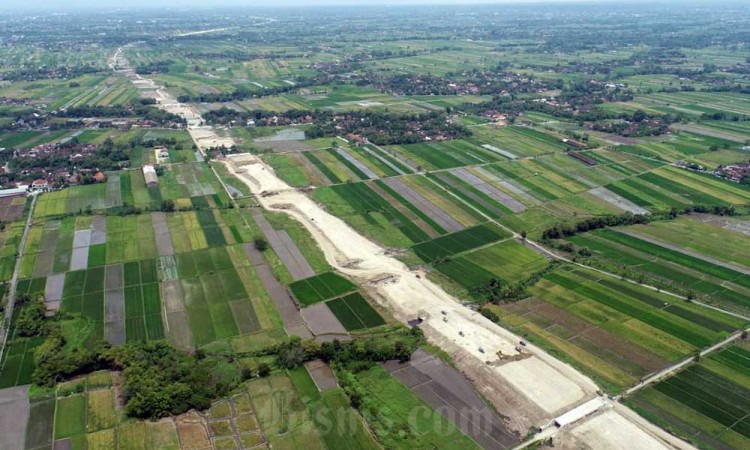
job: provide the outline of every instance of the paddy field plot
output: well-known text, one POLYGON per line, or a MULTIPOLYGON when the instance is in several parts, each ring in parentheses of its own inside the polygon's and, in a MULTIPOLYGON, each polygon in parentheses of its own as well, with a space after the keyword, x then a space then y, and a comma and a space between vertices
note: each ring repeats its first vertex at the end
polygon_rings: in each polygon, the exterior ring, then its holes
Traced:
POLYGON ((505 159, 496 153, 485 148, 462 140, 454 140, 442 142, 413 144, 393 146, 388 146, 386 150, 398 153, 410 161, 426 170, 444 169, 496 162, 505 159))
POLYGON ((610 190, 642 207, 679 207, 693 204, 712 205, 744 205, 750 200, 750 187, 728 182, 712 176, 688 171, 673 167, 664 167, 635 177, 622 180, 606 186, 610 190))
POLYGON ((30 398, 30 407, 26 429, 25 444, 23 448, 32 449, 43 447, 52 444, 54 417, 56 402, 54 394, 30 398))
POLYGON ((16 221, 21 219, 24 214, 25 206, 27 203, 27 198, 24 194, 20 196, 4 197, 0 199, 0 220, 1 220, 7 223, 16 221))
MULTIPOLYGON (((43 343, 43 339, 37 338, 27 338, 15 339, 13 327, 11 325, 10 335, 8 339, 8 345, 4 352, 3 359, 0 363, 0 389, 16 386, 26 385, 32 382, 33 373, 35 369, 34 353, 37 347, 43 343)), ((18 317, 14 311, 14 319, 18 317)))
POLYGON ((701 448, 711 449, 746 448, 750 443, 750 424, 747 419, 750 412, 750 378, 747 373, 750 368, 750 353, 745 346, 731 346, 654 385, 640 391, 633 396, 626 399, 625 403, 647 419, 701 448))
POLYGON ((674 111, 691 114, 699 116, 705 113, 723 112, 744 115, 750 113, 750 96, 745 94, 739 94, 724 92, 680 92, 668 93, 653 93, 646 96, 635 98, 635 102, 648 107, 659 108, 669 111, 674 111))
POLYGON ((0 234, 0 281, 6 281, 11 279, 15 265, 16 256, 19 250, 24 224, 23 222, 13 222, 6 225, 6 228, 0 234))
POLYGON ((304 158, 329 180, 330 183, 335 184, 348 182, 365 180, 369 178, 358 168, 340 154, 331 149, 306 152, 303 154, 304 158))
POLYGON ((359 293, 356 292, 345 296, 328 301, 325 304, 333 313, 346 330, 349 331, 375 327, 385 324, 384 320, 373 307, 368 304, 367 300, 359 293))
POLYGON ((464 202, 491 218, 498 218, 513 212, 506 204, 512 204, 509 200, 513 200, 514 209, 522 210, 526 208, 522 204, 516 203, 512 196, 506 196, 504 192, 484 183, 480 184, 476 184, 465 181, 467 179, 471 180, 474 175, 467 171, 455 172, 442 172, 428 175, 428 177, 444 188, 450 191, 464 202))
POLYGON ((292 449, 303 447, 310 449, 325 449, 326 446, 308 412, 305 404, 302 400, 299 393, 289 377, 283 374, 273 374, 269 377, 251 381, 248 385, 247 389, 253 401, 259 423, 270 444, 275 448, 292 449))
POLYGON ((548 263, 545 257, 514 240, 507 240, 477 250, 450 257, 449 261, 441 261, 433 264, 434 268, 468 290, 485 286, 494 279, 502 284, 518 282, 545 268, 548 263))
POLYGON ((741 319, 686 303, 678 299, 606 276, 584 270, 563 267, 548 274, 530 289, 531 297, 524 300, 491 308, 501 316, 502 323, 566 361, 588 374, 609 392, 617 392, 636 383, 639 379, 722 339, 735 330, 746 325, 741 319))
POLYGON ((243 281, 245 274, 241 277, 224 247, 176 254, 177 268, 191 330, 195 345, 200 346, 218 339, 224 339, 259 330, 260 324, 243 281))
POLYGON ((721 229, 721 233, 710 235, 711 226, 686 218, 675 220, 675 229, 669 229, 670 223, 656 223, 651 225, 599 230, 569 238, 575 245, 589 249, 594 256, 603 258, 613 264, 623 265, 661 281, 672 283, 682 289, 721 303, 729 308, 744 311, 750 306, 750 267, 742 249, 747 247, 745 235, 721 229), (726 246, 734 239, 736 246, 726 246), (686 230, 682 235, 679 229, 686 230), (708 234, 699 234, 703 230, 708 234), (727 241, 722 241, 725 234, 727 241))
POLYGON ((412 248, 418 256, 427 262, 433 261, 476 248, 487 245, 505 238, 509 237, 509 233, 491 224, 483 224, 450 234, 416 245, 412 248))
POLYGON ((741 146, 738 142, 698 134, 685 131, 676 134, 662 140, 641 143, 636 145, 625 145, 618 147, 619 151, 672 163, 679 160, 701 162, 711 157, 706 154, 716 153, 711 148, 721 149, 723 153, 733 153, 735 161, 743 159, 742 154, 738 151, 741 146))
POLYGON ((342 218, 361 233, 387 246, 403 247, 429 239, 429 235, 415 224, 397 208, 386 201, 365 183, 352 183, 316 189, 312 195, 315 200, 326 205, 331 213, 342 218))
POLYGON ((107 187, 106 183, 96 183, 98 184, 73 186, 62 190, 45 193, 40 196, 34 211, 34 218, 42 218, 52 216, 60 216, 73 213, 82 212, 88 208, 95 210, 106 209, 106 199, 107 187))
POLYGON ((347 279, 340 276, 333 272, 324 273, 289 284, 289 289, 297 300, 302 305, 311 305, 323 301, 334 298, 353 291, 357 289, 357 286, 347 279))
POLYGON ((320 186, 331 184, 330 178, 325 175, 312 161, 302 154, 296 153, 291 154, 269 154, 263 156, 263 160, 271 166, 279 177, 292 187, 302 187, 311 185, 320 186))
POLYGON ((395 425, 396 429, 409 423, 413 431, 405 436, 394 434, 394 428, 374 427, 374 431, 380 442, 385 443, 390 448, 405 449, 431 447, 443 448, 447 447, 468 449, 479 448, 476 444, 451 423, 410 391, 407 387, 390 375, 381 366, 375 366, 367 370, 357 373, 356 377, 375 404, 389 405, 388 409, 381 411, 389 421, 395 425), (423 412, 414 420, 413 412, 418 409, 423 412), (440 434, 435 430, 441 430, 440 434))
POLYGON ((94 340, 106 338, 115 343, 140 340, 156 340, 164 338, 161 310, 161 300, 157 281, 155 260, 150 259, 69 272, 66 274, 61 308, 65 312, 82 314, 92 320, 95 326, 94 332, 89 338, 94 340))
POLYGON ((461 231, 465 226, 445 210, 435 203, 429 200, 427 197, 405 183, 403 179, 393 178, 388 179, 379 181, 376 185, 384 192, 381 195, 387 195, 394 199, 394 203, 399 202, 412 211, 418 220, 424 221, 424 224, 436 232, 443 233, 461 231))
POLYGON ((473 127, 471 132, 475 135, 469 140, 496 147, 519 157, 538 156, 567 150, 567 146, 562 141, 562 139, 536 129, 528 127, 511 125, 512 126, 496 127, 488 125, 484 126, 473 127))
POLYGON ((308 410, 326 447, 330 450, 347 449, 373 449, 380 448, 367 428, 363 419, 358 412, 351 408, 348 398, 342 389, 337 387, 334 379, 334 388, 320 392, 307 370, 303 366, 289 372, 288 375, 308 410))

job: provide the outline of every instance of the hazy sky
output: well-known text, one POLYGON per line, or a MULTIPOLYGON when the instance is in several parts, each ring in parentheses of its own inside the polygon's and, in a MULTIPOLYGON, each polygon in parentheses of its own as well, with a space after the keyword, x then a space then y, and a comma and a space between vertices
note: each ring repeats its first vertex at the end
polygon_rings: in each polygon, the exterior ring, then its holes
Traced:
POLYGON ((749 0, 629 0, 625 2, 621 0, 0 0, 0 10, 12 10, 25 9, 56 11, 84 8, 95 9, 106 9, 134 7, 140 8, 151 7, 180 9, 189 8, 251 7, 263 8, 276 7, 287 7, 325 5, 392 5, 433 4, 536 4, 545 3, 624 4, 630 5, 639 4, 696 4, 711 5, 717 3, 724 5, 746 5, 749 0))
POLYGON ((21 1, 9 0, 0 0, 0 5, 4 8, 35 8, 56 10, 80 7, 96 7, 101 8, 126 7, 171 7, 175 8, 196 7, 243 6, 254 7, 293 6, 328 5, 389 5, 412 4, 464 4, 521 3, 559 3, 563 2, 588 3, 609 3, 617 0, 269 0, 265 1, 251 0, 118 0, 114 1, 102 0, 25 0, 21 1), (1 5, 7 2, 7 6, 1 5))

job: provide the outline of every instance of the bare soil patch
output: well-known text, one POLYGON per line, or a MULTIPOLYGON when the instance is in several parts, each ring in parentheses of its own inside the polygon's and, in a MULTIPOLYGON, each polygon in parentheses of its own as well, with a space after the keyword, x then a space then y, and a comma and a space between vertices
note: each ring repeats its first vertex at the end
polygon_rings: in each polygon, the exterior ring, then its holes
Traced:
POLYGON ((323 303, 319 303, 305 308, 300 311, 304 319, 315 337, 322 335, 338 335, 347 336, 348 334, 346 330, 327 306, 323 303))

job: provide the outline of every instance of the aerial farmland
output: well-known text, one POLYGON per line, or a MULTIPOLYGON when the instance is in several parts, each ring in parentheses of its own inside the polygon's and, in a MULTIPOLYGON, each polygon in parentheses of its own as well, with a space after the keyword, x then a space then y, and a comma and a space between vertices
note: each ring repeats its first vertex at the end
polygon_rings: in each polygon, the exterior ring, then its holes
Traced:
POLYGON ((73 15, 50 7, 0 13, 0 449, 392 449, 433 448, 740 449, 748 447, 750 348, 750 59, 745 30, 750 17, 743 4, 692 8, 660 5, 530 5, 320 6, 257 9, 214 5, 199 10, 125 6, 113 13, 96 5, 73 15))

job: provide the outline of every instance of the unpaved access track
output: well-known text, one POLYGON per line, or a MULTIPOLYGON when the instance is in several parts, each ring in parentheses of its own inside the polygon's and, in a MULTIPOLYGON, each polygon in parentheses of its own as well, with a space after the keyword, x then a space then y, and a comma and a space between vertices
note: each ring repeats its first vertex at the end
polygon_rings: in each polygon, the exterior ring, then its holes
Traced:
MULTIPOLYGON (((386 254, 385 250, 356 232, 340 219, 328 213, 310 198, 287 185, 262 161, 251 154, 231 155, 224 163, 230 172, 249 187, 262 207, 268 210, 286 213, 304 225, 312 235, 333 267, 363 285, 381 305, 389 309, 397 319, 406 322, 423 317, 422 327, 429 341, 451 354, 457 367, 505 418, 507 429, 524 436, 532 426, 550 429, 553 419, 597 397, 598 386, 587 377, 533 345, 528 345, 520 355, 516 349, 520 338, 470 309, 420 274, 411 271, 402 262, 386 254)), ((600 416, 615 417, 615 420, 602 420, 604 429, 593 432, 576 432, 576 422, 550 434, 564 439, 573 439, 582 446, 599 449, 623 448, 629 441, 643 443, 643 448, 659 450, 692 447, 672 438, 662 430, 656 429, 628 410, 624 413, 617 411, 623 406, 607 402, 607 407, 596 412, 590 420, 600 416), (601 438, 602 433, 607 436, 615 436, 614 440, 601 438)), ((158 94, 160 107, 182 115, 190 122, 197 120, 202 123, 195 109, 187 105, 176 104, 164 90, 158 94)), ((202 153, 221 137, 211 128, 191 126, 189 130, 202 153)))
MULTIPOLYGON (((227 169, 247 185, 256 196, 262 206, 269 210, 286 213, 298 220, 308 229, 325 254, 327 260, 336 270, 349 276, 365 287, 380 304, 391 311, 397 319, 406 322, 423 317, 422 327, 429 341, 451 354, 456 365, 483 395, 505 416, 507 428, 524 436, 530 427, 546 427, 556 417, 596 397, 598 388, 590 379, 533 345, 528 345, 521 355, 516 350, 520 338, 461 304, 437 285, 409 269, 400 261, 386 254, 383 249, 359 234, 340 219, 331 215, 307 196, 291 188, 278 178, 270 167, 254 156, 244 154, 229 157, 226 163, 227 169)), ((686 444, 649 425, 638 416, 632 414, 624 415, 608 401, 607 406, 593 416, 604 428, 589 425, 584 432, 576 432, 575 424, 563 429, 559 439, 598 449, 626 448, 628 439, 621 441, 621 437, 629 435, 646 449, 692 448, 686 444)))
POLYGON ((231 157, 226 167, 257 194, 274 191, 276 195, 256 197, 265 209, 288 213, 306 226, 320 246, 328 262, 339 271, 353 278, 360 284, 366 286, 377 300, 400 320, 406 322, 421 316, 424 320, 422 326, 429 340, 454 355, 458 366, 478 384, 478 388, 509 417, 511 428, 525 434, 529 427, 544 425, 557 414, 596 396, 597 387, 591 380, 531 345, 525 351, 528 357, 495 365, 500 362, 499 353, 509 357, 519 354, 515 349, 521 339, 490 321, 480 314, 463 306, 440 287, 411 271, 401 262, 385 253, 383 249, 360 235, 340 219, 329 214, 307 196, 291 188, 275 176, 272 170, 258 159, 244 155, 242 159, 231 157), (388 282, 374 282, 388 277, 388 282))

